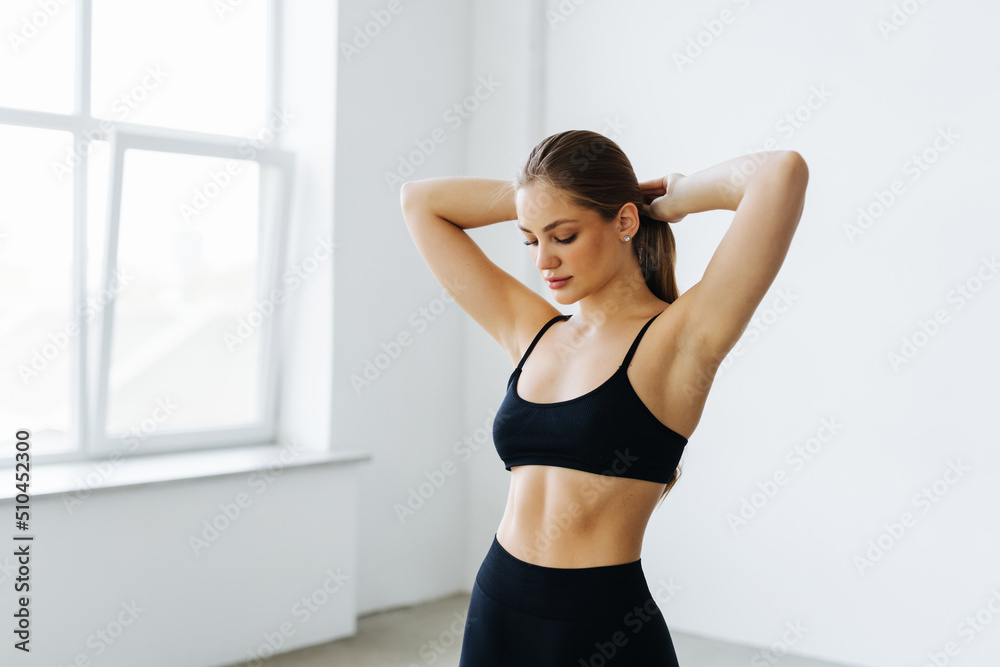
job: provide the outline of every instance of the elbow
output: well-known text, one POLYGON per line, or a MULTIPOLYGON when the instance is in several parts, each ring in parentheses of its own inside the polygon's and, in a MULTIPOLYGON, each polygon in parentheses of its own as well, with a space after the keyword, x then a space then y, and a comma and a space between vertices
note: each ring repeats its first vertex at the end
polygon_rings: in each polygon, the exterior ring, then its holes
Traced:
POLYGON ((416 181, 406 181, 401 185, 399 198, 400 207, 405 211, 410 204, 415 200, 419 189, 416 184, 416 181))
POLYGON ((783 151, 781 162, 783 169, 787 177, 795 184, 804 189, 808 183, 809 173, 808 166, 802 155, 796 151, 792 150, 783 151))
POLYGON ((405 208, 405 204, 408 198, 412 193, 410 192, 412 189, 412 181, 407 181, 401 184, 399 196, 401 208, 405 208))
POLYGON ((772 154, 773 159, 768 162, 769 171, 766 179, 770 187, 778 187, 799 192, 804 192, 808 183, 809 173, 807 164, 802 156, 797 151, 789 150, 782 150, 772 154))

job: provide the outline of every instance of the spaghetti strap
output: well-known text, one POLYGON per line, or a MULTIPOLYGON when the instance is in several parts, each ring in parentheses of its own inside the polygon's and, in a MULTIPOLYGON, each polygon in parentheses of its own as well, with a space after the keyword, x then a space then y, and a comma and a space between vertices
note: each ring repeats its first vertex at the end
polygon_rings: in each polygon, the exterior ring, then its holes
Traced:
POLYGON ((663 311, 662 311, 651 318, 642 328, 634 340, 621 365, 622 368, 627 368, 645 332, 650 325, 663 311))
POLYGON ((561 319, 568 319, 572 315, 558 315, 547 322, 541 329, 535 337, 523 355, 516 368, 518 371, 522 369, 523 364, 541 337, 550 326, 561 319))

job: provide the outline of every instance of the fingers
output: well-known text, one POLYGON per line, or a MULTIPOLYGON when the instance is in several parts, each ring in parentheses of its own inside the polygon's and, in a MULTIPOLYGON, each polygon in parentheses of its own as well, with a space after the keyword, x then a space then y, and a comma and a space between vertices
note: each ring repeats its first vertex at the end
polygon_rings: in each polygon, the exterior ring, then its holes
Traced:
POLYGON ((666 188, 665 178, 660 178, 639 182, 639 189, 645 194, 651 194, 658 196, 665 194, 666 188))

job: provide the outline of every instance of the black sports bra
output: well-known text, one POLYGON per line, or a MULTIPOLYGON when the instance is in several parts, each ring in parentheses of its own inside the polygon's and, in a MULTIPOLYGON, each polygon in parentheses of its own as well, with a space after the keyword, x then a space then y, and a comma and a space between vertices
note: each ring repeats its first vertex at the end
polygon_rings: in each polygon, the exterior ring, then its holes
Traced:
POLYGON ((604 383, 582 396, 554 403, 535 403, 524 400, 517 393, 517 381, 525 361, 544 332, 557 321, 568 319, 572 315, 560 315, 547 322, 535 337, 509 378, 506 395, 493 421, 493 438, 496 449, 507 470, 516 465, 538 464, 575 469, 602 475, 624 477, 666 483, 671 481, 688 440, 659 421, 639 398, 627 377, 627 369, 645 331, 658 315, 649 320, 636 337, 618 370, 604 383))

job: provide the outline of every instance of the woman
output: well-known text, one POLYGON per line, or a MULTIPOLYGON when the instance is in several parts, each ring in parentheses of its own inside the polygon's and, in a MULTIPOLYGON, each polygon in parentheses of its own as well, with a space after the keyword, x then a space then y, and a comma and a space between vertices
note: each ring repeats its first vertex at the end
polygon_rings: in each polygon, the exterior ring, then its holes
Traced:
POLYGON ((505 348, 515 368, 493 426, 495 446, 511 476, 507 507, 475 581, 463 638, 460 667, 519 666, 678 665, 670 634, 644 576, 640 556, 645 529, 653 510, 677 480, 680 456, 699 421, 716 369, 738 340, 780 268, 801 215, 809 170, 795 151, 773 151, 735 158, 688 176, 676 173, 639 183, 627 157, 613 141, 591 131, 568 131, 549 136, 535 147, 513 182, 469 177, 435 178, 405 183, 400 196, 404 217, 417 248, 434 274, 459 305, 505 348), (734 210, 734 219, 699 282, 679 296, 674 277, 674 239, 669 226, 689 214, 714 209, 734 210), (549 302, 491 262, 464 230, 516 219, 537 268, 558 304, 579 304, 579 313, 563 316, 549 302))

